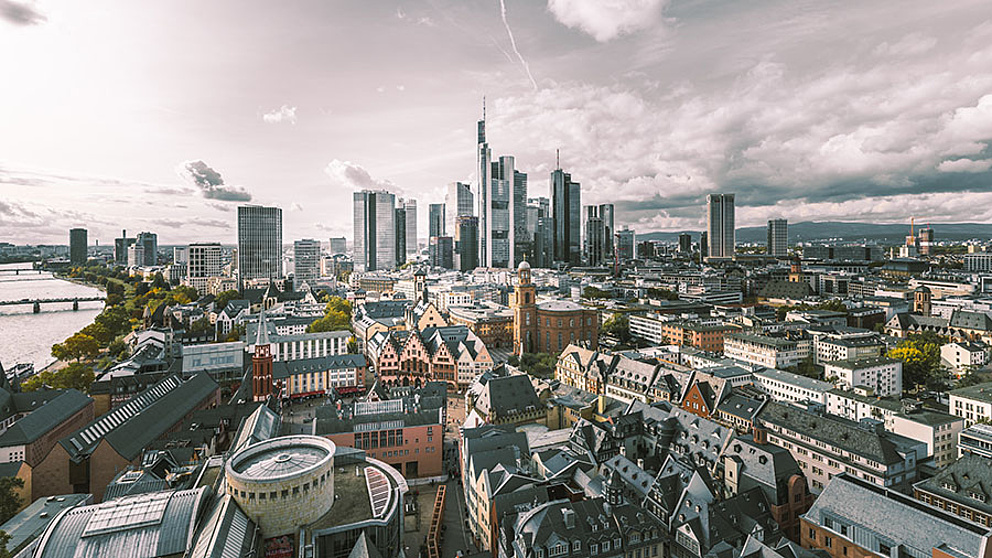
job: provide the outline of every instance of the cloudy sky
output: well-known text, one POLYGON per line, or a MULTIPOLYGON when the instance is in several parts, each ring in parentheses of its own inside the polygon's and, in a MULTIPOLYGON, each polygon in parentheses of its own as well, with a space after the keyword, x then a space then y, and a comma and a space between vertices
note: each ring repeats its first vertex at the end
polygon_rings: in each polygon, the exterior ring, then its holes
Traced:
POLYGON ((766 219, 871 221, 992 222, 992 10, 982 1, 678 0, 583 0, 263 1, 0 0, 0 241, 66 243, 68 227, 86 225, 92 238, 109 244, 120 229, 157 231, 162 244, 204 240, 235 241, 235 207, 240 203, 276 204, 284 209, 284 239, 351 235, 351 192, 380 185, 418 200, 424 230, 427 204, 441 202, 445 183, 473 180, 475 128, 485 94, 493 155, 512 154, 529 177, 530 196, 546 195, 556 147, 564 167, 583 185, 583 203, 616 202, 619 220, 639 231, 701 229, 706 192, 737 192, 738 226, 761 225, 766 219))

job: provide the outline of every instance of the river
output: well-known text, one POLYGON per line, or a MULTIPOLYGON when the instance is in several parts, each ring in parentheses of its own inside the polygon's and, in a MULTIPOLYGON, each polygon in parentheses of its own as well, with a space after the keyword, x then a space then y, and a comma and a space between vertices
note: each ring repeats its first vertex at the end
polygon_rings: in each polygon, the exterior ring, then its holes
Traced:
MULTIPOLYGON (((51 346, 63 340, 92 322, 103 308, 103 302, 79 302, 79 311, 72 311, 72 303, 42 304, 40 313, 34 315, 32 305, 0 306, 0 361, 7 370, 19 363, 33 363, 37 371, 55 361, 51 354, 51 346)), ((48 272, 31 272, 18 275, 5 270, 31 268, 31 263, 0 264, 0 301, 28 299, 43 299, 102 296, 102 292, 98 289, 55 278, 48 272)))

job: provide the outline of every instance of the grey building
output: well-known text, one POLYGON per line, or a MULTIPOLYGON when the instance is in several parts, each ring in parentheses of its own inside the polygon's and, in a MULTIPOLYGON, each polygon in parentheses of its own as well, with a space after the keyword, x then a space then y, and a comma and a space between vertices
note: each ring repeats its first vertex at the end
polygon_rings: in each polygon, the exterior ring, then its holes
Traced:
POLYGON ((86 229, 82 228, 74 228, 70 230, 69 241, 70 263, 73 265, 83 265, 87 262, 88 244, 88 233, 86 229))
POLYGON ((395 196, 387 191, 377 191, 366 190, 354 193, 354 269, 359 272, 394 269, 396 265, 395 196))
MULTIPOLYGON (((513 156, 501 156, 498 161, 491 162, 490 185, 486 209, 488 230, 480 233, 484 236, 488 247, 485 258, 481 258, 481 263, 487 267, 510 267, 514 258, 516 238, 514 232, 514 190, 518 173, 515 169, 515 161, 513 156)), ((522 175, 523 188, 526 188, 526 175, 522 175)))
POLYGON ((155 266, 158 262, 158 249, 157 234, 148 232, 140 232, 135 239, 135 244, 142 246, 143 254, 143 263, 140 265, 149 266, 155 266))
POLYGON ((545 268, 552 267, 553 263, 554 245, 553 241, 554 223, 552 217, 540 217, 537 221, 534 238, 532 267, 545 268))
POLYGON ((282 278, 282 208, 251 205, 238 206, 238 267, 240 280, 282 278))
POLYGON ((678 239, 679 252, 683 254, 688 254, 692 252, 692 239, 690 233, 680 233, 678 239))
POLYGON ((491 177, 491 151, 486 140, 485 125, 485 109, 483 105, 483 117, 477 124, 477 165, 476 169, 478 182, 477 187, 479 209, 478 214, 478 260, 485 266, 491 261, 490 251, 492 242, 491 235, 492 220, 491 177))
POLYGON ((407 261, 406 252, 407 237, 406 232, 407 219, 406 218, 406 211, 402 198, 399 207, 394 208, 394 220, 395 242, 394 244, 396 252, 395 259, 397 265, 401 265, 407 261))
POLYGON ((128 262, 128 248, 135 243, 135 238, 128 238, 126 234, 126 230, 122 230, 122 234, 120 238, 115 238, 115 249, 114 254, 115 264, 121 266, 126 266, 128 262))
POLYGON ((527 222, 528 209, 527 202, 527 174, 514 170, 510 211, 511 231, 513 239, 512 250, 514 268, 527 258, 532 241, 532 236, 528 233, 527 222))
POLYGON ((616 232, 615 219, 615 208, 614 204, 599 204, 599 216, 602 220, 604 229, 604 258, 608 259, 612 257, 614 250, 614 236, 616 232))
POLYGON ((553 261, 572 265, 579 265, 581 258, 581 192, 580 183, 571 181, 571 175, 558 168, 552 172, 550 177, 552 197, 552 214, 554 222, 553 240, 554 248, 553 261))
POLYGON ((708 258, 713 260, 724 259, 732 259, 734 255, 736 242, 735 229, 735 194, 710 194, 707 198, 708 248, 708 258))
POLYGON ((454 242, 452 237, 446 236, 431 236, 429 244, 429 264, 434 267, 438 267, 446 269, 454 269, 454 242))
POLYGON ((618 231, 615 236, 617 258, 621 261, 628 261, 634 259, 635 235, 634 231, 625 226, 624 228, 618 231))
POLYGON ((445 217, 444 233, 450 236, 457 236, 457 218, 463 216, 470 216, 474 215, 475 207, 474 195, 469 185, 459 182, 453 182, 448 185, 445 201, 444 219, 445 217))
POLYGON ((189 245, 187 251, 187 275, 185 281, 187 285, 195 288, 201 296, 207 294, 207 282, 210 277, 216 277, 221 275, 222 261, 222 246, 218 243, 198 243, 189 245))
POLYGON ((454 267, 461 271, 471 271, 479 266, 479 218, 472 216, 460 216, 457 221, 457 235, 454 240, 455 242, 455 258, 454 267))
POLYGON ((709 251, 708 232, 706 231, 702 231, 700 237, 700 241, 699 245, 700 251, 700 257, 702 261, 708 258, 709 251))
POLYGON ((430 204, 429 207, 428 219, 429 231, 429 237, 433 237, 444 236, 446 232, 445 227, 445 204, 430 204))
POLYGON ((767 255, 776 257, 788 255, 788 221, 785 219, 773 219, 767 221, 767 255))
POLYGON ((415 199, 401 200, 399 204, 403 207, 405 214, 405 237, 406 241, 404 257, 397 260, 405 262, 416 257, 418 250, 417 203, 415 199))
POLYGON ((347 242, 345 237, 331 237, 329 240, 329 251, 331 256, 342 255, 346 253, 347 249, 347 242))
POLYGON ((591 266, 597 266, 602 265, 604 258, 606 254, 605 249, 606 244, 605 239, 605 225, 600 213, 600 206, 584 206, 585 229, 584 248, 584 257, 587 264, 591 266))
POLYGON ((319 278, 320 274, 320 259, 321 253, 320 241, 313 239, 302 239, 294 242, 294 289, 298 289, 305 281, 312 287, 315 280, 319 278))

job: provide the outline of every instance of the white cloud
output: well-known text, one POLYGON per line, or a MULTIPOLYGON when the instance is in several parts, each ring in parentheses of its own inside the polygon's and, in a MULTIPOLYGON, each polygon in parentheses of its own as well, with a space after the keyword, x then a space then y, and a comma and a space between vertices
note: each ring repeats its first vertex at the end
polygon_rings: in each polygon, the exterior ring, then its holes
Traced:
POLYGON ((285 122, 296 124, 297 120, 297 114, 296 116, 297 107, 291 107, 287 105, 283 105, 279 108, 264 114, 262 117, 263 121, 267 123, 274 124, 285 122))
POLYGON ((548 0, 548 9, 559 22, 569 27, 581 30, 600 42, 607 42, 621 35, 649 28, 661 22, 663 11, 669 0, 548 0))
POLYGON ((937 39, 918 33, 912 33, 893 43, 883 42, 877 47, 874 52, 879 55, 900 56, 917 56, 925 53, 933 49, 937 44, 937 39))
POLYGON ((395 185, 387 180, 373 178, 369 172, 362 166, 351 162, 334 159, 325 168, 325 173, 330 177, 333 184, 352 190, 375 189, 386 189, 397 194, 395 185))
POLYGON ((992 167, 992 160, 975 160, 962 158, 962 159, 944 161, 937 165, 937 169, 942 172, 952 172, 979 173, 987 171, 992 167))

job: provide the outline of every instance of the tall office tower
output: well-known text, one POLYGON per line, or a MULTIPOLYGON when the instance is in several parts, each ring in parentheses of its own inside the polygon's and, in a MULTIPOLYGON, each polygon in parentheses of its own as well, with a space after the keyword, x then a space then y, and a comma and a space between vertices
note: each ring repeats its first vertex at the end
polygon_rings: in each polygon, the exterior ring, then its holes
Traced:
POLYGON ((477 124, 477 190, 479 210, 478 215, 479 246, 478 251, 479 262, 484 266, 491 267, 492 258, 491 254, 492 234, 493 206, 491 196, 492 183, 491 178, 491 151, 486 140, 485 125, 485 105, 483 100, 483 117, 477 124))
POLYGON ((406 212, 401 198, 400 206, 395 208, 394 213, 395 217, 394 221, 395 241, 394 245, 396 252, 395 257, 396 265, 401 265, 407 262, 406 253, 406 212))
POLYGON ((783 257, 788 255, 788 221, 785 219, 773 219, 767 221, 767 255, 775 257, 783 257))
POLYGON ((238 206, 238 262, 239 278, 242 284, 245 280, 282 278, 282 208, 251 205, 238 206))
POLYGON ((635 251, 635 232, 625 225, 624 227, 616 232, 616 247, 617 255, 620 261, 627 261, 634 259, 635 251))
POLYGON ((554 262, 570 265, 579 265, 581 258, 581 226, 580 183, 571 181, 571 176, 559 168, 551 172, 552 214, 554 222, 554 262))
POLYGON ((184 279, 187 275, 189 256, 189 251, 188 246, 177 246, 173 248, 173 256, 172 263, 169 269, 169 279, 172 284, 177 284, 179 280, 184 279))
POLYGON ((204 295, 208 293, 207 285, 209 277, 217 277, 221 275, 222 265, 222 246, 218 243, 197 243, 188 245, 188 252, 187 275, 183 284, 195 288, 200 295, 204 295))
POLYGON ((330 237, 329 241, 330 255, 332 256, 345 254, 347 249, 346 244, 347 244, 346 237, 330 237))
POLYGON ((69 230, 69 243, 70 263, 73 265, 83 265, 87 262, 88 246, 88 234, 87 229, 79 228, 74 228, 69 230))
POLYGON ((128 262, 128 248, 135 242, 135 238, 128 238, 126 234, 126 230, 122 230, 122 234, 120 238, 115 239, 115 248, 114 257, 116 265, 126 266, 128 262))
POLYGON ((600 214, 600 206, 589 205, 591 206, 584 206, 585 222, 585 234, 584 249, 585 259, 588 265, 593 266, 598 266, 602 265, 604 258, 605 236, 605 229, 604 222, 600 214))
POLYGON ((708 238, 708 232, 702 231, 700 237, 700 242, 699 246, 700 254, 700 260, 701 262, 708 258, 708 251, 709 247, 708 238))
POLYGON ((310 287, 314 287, 314 281, 320 277, 320 262, 321 250, 320 241, 313 239, 294 240, 294 290, 298 290, 305 281, 310 287))
POLYGON ((432 236, 429 241, 429 265, 446 269, 452 269, 454 265, 454 242, 452 237, 446 236, 432 236))
POLYGON ((135 240, 136 244, 140 244, 143 248, 144 258, 142 265, 147 266, 155 266, 158 262, 158 252, 157 233, 142 232, 137 235, 135 240))
POLYGON ((692 249, 692 239, 690 233, 680 233, 678 239, 679 252, 683 254, 687 254, 691 253, 692 249))
POLYGON ((389 192, 364 190, 354 193, 354 270, 361 272, 379 270, 390 270, 396 268, 396 255, 395 196, 389 192))
POLYGON ((554 244, 554 220, 549 216, 541 216, 537 221, 534 237, 532 267, 541 268, 549 268, 553 266, 554 244))
POLYGON ((472 271, 479 266, 479 219, 474 216, 459 216, 457 220, 455 242, 455 258, 454 267, 461 271, 472 271))
MULTIPOLYGON (((513 228, 513 189, 516 174, 514 157, 510 156, 503 156, 491 163, 488 215, 488 221, 490 229, 487 234, 488 254, 488 260, 483 260, 483 265, 487 267, 510 267, 514 256, 516 239, 513 228)), ((524 189, 527 175, 523 175, 524 189)))
POLYGON ((934 230, 928 225, 926 228, 920 229, 919 233, 920 245, 919 251, 920 255, 928 256, 931 255, 934 242, 934 230))
POLYGON ((445 234, 445 204, 430 204, 429 207, 428 219, 429 231, 429 237, 444 236, 445 234))
POLYGON ((470 185, 459 182, 453 182, 448 185, 447 193, 445 199, 445 217, 444 234, 451 236, 457 236, 457 217, 474 215, 475 207, 474 197, 470 185))
POLYGON ((604 247, 603 251, 605 259, 612 257, 614 236, 616 232, 615 223, 615 208, 614 204, 599 204, 599 217, 603 220, 604 234, 604 247))
POLYGON ((418 252, 418 233, 417 220, 418 216, 417 205, 417 201, 414 199, 401 200, 400 205, 404 208, 405 214, 405 237, 406 241, 405 248, 405 252, 402 259, 403 262, 415 260, 418 252))
POLYGON ((144 250, 144 245, 136 243, 128 247, 128 261, 127 263, 128 267, 140 267, 144 266, 145 257, 144 250))
POLYGON ((527 258, 532 240, 532 236, 528 233, 527 224, 528 209, 527 204, 527 174, 514 169, 512 186, 510 211, 511 233, 513 239, 512 250, 513 267, 515 268, 527 258))
POLYGON ((707 257, 711 260, 730 259, 734 258, 736 240, 735 231, 735 194, 710 194, 707 198, 707 212, 709 249, 707 257))

